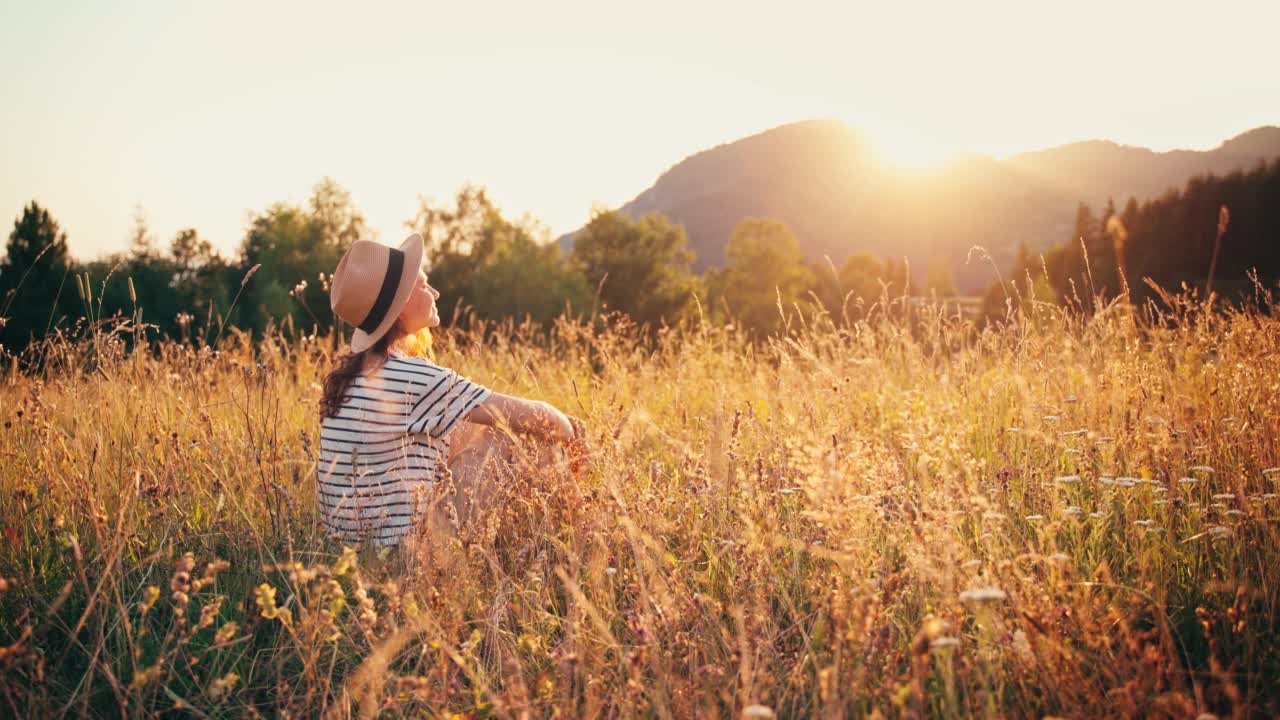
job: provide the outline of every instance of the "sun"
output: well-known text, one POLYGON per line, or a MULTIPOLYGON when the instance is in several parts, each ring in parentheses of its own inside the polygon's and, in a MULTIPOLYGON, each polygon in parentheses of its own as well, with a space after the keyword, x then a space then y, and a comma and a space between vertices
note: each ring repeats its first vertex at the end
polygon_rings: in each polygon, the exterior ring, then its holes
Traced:
POLYGON ((960 150, 946 138, 938 134, 905 125, 894 125, 867 130, 867 136, 871 146, 876 154, 885 164, 906 170, 927 170, 940 167, 953 158, 960 154, 960 150))

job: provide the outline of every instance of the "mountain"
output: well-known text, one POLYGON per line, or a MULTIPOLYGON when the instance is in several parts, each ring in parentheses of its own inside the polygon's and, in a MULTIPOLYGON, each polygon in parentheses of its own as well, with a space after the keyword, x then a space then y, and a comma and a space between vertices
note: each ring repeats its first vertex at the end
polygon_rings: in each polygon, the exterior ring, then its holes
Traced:
MULTIPOLYGON (((994 279, 987 262, 965 264, 967 251, 976 244, 985 247, 1002 267, 1007 267, 1021 241, 1038 251, 1069 239, 1078 202, 1099 210, 1111 199, 1121 208, 1130 197, 1144 200, 1180 187, 1192 176, 1251 168, 1260 161, 1280 156, 1280 127, 1268 126, 1245 132, 1208 151, 1177 150, 1161 152, 1099 140, 1079 142, 1002 159, 966 154, 931 170, 905 171, 883 160, 862 134, 835 120, 814 120, 785 125, 695 154, 672 167, 619 211, 634 218, 656 210, 685 227, 700 270, 724 264, 724 247, 738 221, 748 216, 780 219, 792 229, 809 259, 831 258, 837 265, 856 251, 907 258, 917 278, 922 278, 928 261, 937 255, 949 258, 961 292, 975 292, 994 279)), ((561 238, 564 245, 571 245, 573 234, 561 238)))

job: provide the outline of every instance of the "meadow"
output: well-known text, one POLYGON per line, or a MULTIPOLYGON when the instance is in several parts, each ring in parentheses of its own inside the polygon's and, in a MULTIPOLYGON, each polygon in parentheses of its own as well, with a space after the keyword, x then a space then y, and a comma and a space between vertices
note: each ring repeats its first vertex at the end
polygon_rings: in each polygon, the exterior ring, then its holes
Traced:
POLYGON ((622 321, 486 326, 437 336, 438 361, 498 390, 544 399, 587 421, 595 464, 576 479, 557 464, 529 470, 504 490, 491 512, 453 537, 423 537, 391 551, 334 544, 317 527, 315 480, 320 384, 338 346, 336 339, 274 332, 255 340, 228 330, 217 346, 147 341, 138 326, 105 323, 41 347, 39 370, 3 369, 0 393, 0 715, 140 717, 1084 717, 1269 717, 1280 714, 1280 327, 1273 298, 1262 290, 1235 310, 1185 292, 1139 308, 1117 300, 1088 311, 1034 303, 982 331, 943 308, 886 298, 850 323, 801 313, 783 337, 751 344, 737 328, 697 322, 648 337, 622 321))

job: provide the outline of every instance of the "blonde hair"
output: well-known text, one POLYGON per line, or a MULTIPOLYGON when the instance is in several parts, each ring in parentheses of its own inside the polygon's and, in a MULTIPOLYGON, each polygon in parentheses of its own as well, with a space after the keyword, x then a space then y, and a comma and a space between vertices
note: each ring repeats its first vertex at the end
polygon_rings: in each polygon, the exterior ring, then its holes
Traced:
POLYGON ((416 332, 402 336, 396 343, 397 350, 409 356, 435 360, 433 338, 429 328, 425 327, 416 332))

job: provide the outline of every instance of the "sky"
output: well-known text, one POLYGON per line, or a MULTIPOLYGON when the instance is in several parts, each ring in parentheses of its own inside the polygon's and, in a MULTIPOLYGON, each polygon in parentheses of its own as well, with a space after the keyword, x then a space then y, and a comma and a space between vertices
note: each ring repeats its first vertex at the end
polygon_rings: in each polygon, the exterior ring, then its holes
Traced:
POLYGON ((16 219, 31 199, 48 208, 68 234, 72 255, 82 260, 126 248, 139 208, 158 242, 166 246, 180 228, 194 227, 225 253, 236 252, 250 217, 277 202, 304 204, 314 183, 328 175, 348 189, 381 242, 398 243, 421 197, 447 203, 463 183, 483 184, 508 218, 531 215, 556 236, 582 225, 594 206, 621 206, 691 153, 789 122, 821 117, 842 119, 905 164, 920 165, 960 151, 1004 155, 1097 137, 1156 149, 1210 149, 1246 129, 1280 122, 1280 52, 1275 43, 1280 1, 1044 2, 695 2, 413 2, 37 2, 0 1, 0 212, 16 219))

